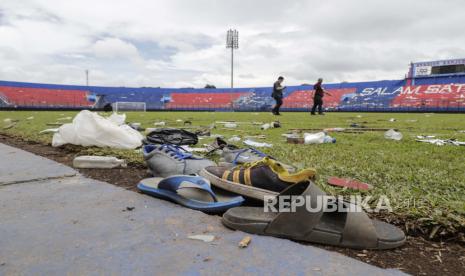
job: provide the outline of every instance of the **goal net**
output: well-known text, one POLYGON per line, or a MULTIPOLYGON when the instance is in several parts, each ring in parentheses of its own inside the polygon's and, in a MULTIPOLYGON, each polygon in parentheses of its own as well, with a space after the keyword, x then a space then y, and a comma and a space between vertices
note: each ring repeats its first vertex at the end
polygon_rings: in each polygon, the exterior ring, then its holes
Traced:
POLYGON ((124 111, 146 111, 146 103, 144 102, 116 102, 112 104, 113 110, 113 111, 117 112, 124 111))

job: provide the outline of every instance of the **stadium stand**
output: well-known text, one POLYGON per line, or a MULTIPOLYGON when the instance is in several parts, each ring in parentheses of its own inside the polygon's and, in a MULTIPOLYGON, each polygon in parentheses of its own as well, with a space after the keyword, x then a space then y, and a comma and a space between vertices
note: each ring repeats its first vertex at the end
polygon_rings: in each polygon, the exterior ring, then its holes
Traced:
MULTIPOLYGON (((248 111, 267 111, 275 103, 271 96, 271 87, 242 88, 226 89, 202 89, 184 88, 180 89, 143 87, 137 88, 63 85, 0 81, 0 108, 24 108, 37 107, 51 109, 55 109, 71 107, 80 109, 89 108, 103 108, 107 103, 124 102, 146 102, 146 110, 225 110, 248 111)), ((397 111, 446 112, 465 112, 465 72, 460 71, 439 75, 431 73, 445 68, 449 71, 450 63, 465 63, 465 59, 412 63, 407 78, 400 80, 388 80, 365 82, 350 82, 323 84, 324 88, 332 95, 324 97, 325 110, 342 111, 380 111, 393 112, 397 111)), ((308 111, 313 104, 313 93, 312 86, 288 86, 284 93, 284 102, 283 109, 297 111, 308 111)))
POLYGON ((183 109, 190 108, 210 108, 212 107, 217 109, 232 108, 232 104, 240 97, 245 95, 249 93, 234 92, 236 93, 201 93, 172 93, 170 102, 166 103, 165 107, 168 109, 174 109, 179 108, 183 109))
POLYGON ((41 88, 19 87, 0 86, 0 100, 6 105, 23 106, 46 107, 91 107, 95 103, 88 100, 88 91, 78 90, 71 90, 53 89, 41 88))

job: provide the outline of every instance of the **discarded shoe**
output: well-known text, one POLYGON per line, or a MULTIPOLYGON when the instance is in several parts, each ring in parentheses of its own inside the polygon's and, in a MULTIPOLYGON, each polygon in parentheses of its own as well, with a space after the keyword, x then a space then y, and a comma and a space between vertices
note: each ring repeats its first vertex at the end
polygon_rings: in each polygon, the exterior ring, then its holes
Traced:
MULTIPOLYGON (((234 146, 232 147, 223 147, 222 157, 219 164, 221 166, 227 166, 232 167, 241 164, 259 161, 266 157, 271 159, 275 159, 266 154, 254 148, 249 148, 241 149, 234 146)), ((280 163, 284 168, 290 172, 294 172, 295 168, 289 165, 284 164, 280 163)))
MULTIPOLYGON (((255 234, 265 235, 336 246, 361 249, 390 249, 398 247, 404 244, 406 240, 404 232, 393 225, 374 219, 370 219, 363 210, 355 211, 328 211, 318 207, 318 198, 326 194, 311 182, 302 182, 291 186, 285 190, 272 201, 277 204, 267 203, 274 207, 237 207, 229 209, 223 216, 222 223, 229 228, 255 234), (290 213, 288 206, 297 202, 287 202, 288 207, 281 206, 287 210, 279 210, 279 203, 284 201, 291 196, 302 196, 311 203, 295 204, 289 208, 296 210, 290 213), (311 205, 312 211, 308 210, 307 205, 311 205)), ((350 203, 342 202, 345 208, 350 208, 350 203)))
POLYGON ((213 185, 228 191, 252 198, 263 200, 264 195, 276 195, 283 190, 296 183, 309 181, 315 177, 316 173, 315 169, 306 169, 294 174, 290 174, 280 163, 267 157, 252 163, 246 163, 232 168, 224 166, 213 166, 204 168, 199 174, 209 180, 213 185))
POLYGON ((209 181, 199 176, 180 175, 176 175, 165 178, 156 178, 158 177, 144 179, 137 185, 138 189, 143 193, 159 198, 175 202, 185 207, 196 210, 212 213, 223 212, 233 207, 240 206, 245 199, 240 196, 232 196, 223 191, 217 191, 216 193, 212 190, 209 181))
POLYGON ((165 177, 173 175, 185 175, 197 173, 205 167, 217 165, 213 161, 196 156, 176 146, 163 144, 164 145, 145 145, 143 148, 143 153, 145 161, 149 169, 153 176, 161 177, 165 177))

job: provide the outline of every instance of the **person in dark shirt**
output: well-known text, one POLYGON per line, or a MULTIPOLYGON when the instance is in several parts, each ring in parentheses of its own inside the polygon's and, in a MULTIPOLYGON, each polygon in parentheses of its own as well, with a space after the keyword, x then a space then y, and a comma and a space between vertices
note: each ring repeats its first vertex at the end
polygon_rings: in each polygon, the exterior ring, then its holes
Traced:
POLYGON ((284 81, 284 77, 280 76, 273 86, 273 91, 271 96, 275 99, 276 103, 272 110, 272 114, 277 115, 281 115, 279 110, 283 102, 282 97, 283 99, 283 91, 286 87, 281 86, 282 82, 284 81))
POLYGON ((327 94, 331 96, 331 94, 324 90, 321 85, 322 85, 323 79, 321 78, 319 78, 317 82, 314 86, 314 102, 313 106, 311 110, 311 115, 315 115, 315 112, 318 107, 318 111, 319 115, 324 115, 323 111, 322 113, 323 99, 324 95, 327 94))

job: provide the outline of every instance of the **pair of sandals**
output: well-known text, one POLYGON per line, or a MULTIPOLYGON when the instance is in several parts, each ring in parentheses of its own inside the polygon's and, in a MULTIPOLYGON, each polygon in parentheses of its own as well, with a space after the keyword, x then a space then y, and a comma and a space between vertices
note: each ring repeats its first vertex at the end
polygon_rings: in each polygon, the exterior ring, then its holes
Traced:
MULTIPOLYGON (((151 178, 142 180, 138 185, 139 190, 147 194, 172 201, 189 208, 210 213, 220 213, 226 211, 223 215, 222 220, 223 224, 230 228, 254 234, 265 235, 301 241, 359 249, 390 249, 398 247, 405 243, 406 237, 402 230, 390 224, 374 219, 370 219, 364 211, 351 212, 335 212, 315 211, 309 212, 304 204, 295 206, 295 212, 269 212, 263 207, 239 207, 244 201, 243 196, 235 196, 222 190, 213 191, 208 180, 199 176, 189 176, 183 175, 164 178, 151 178)), ((276 196, 275 202, 281 202, 280 198, 289 198, 289 196, 302 196, 310 201, 310 205, 314 210, 319 197, 327 195, 311 182, 301 182, 288 187, 276 196)), ((349 210, 349 203, 343 202, 349 210)))

